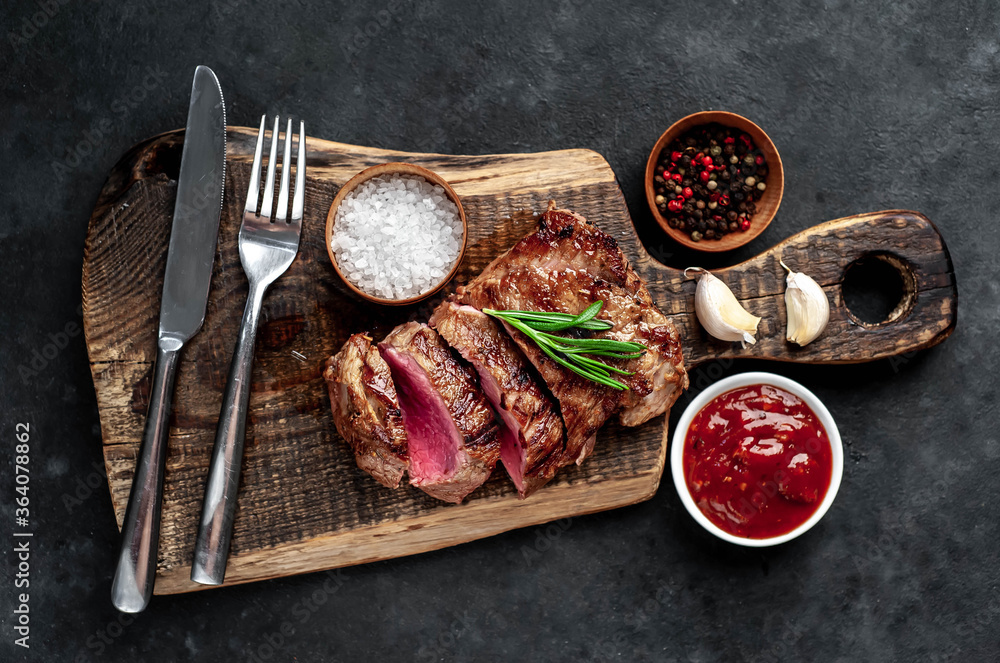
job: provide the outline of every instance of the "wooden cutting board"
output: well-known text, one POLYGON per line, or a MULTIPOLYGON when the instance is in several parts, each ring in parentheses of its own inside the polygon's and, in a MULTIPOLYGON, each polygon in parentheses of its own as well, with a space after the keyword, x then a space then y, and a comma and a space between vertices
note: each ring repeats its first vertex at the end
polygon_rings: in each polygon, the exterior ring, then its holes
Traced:
MULTIPOLYGON (((306 212, 299 256, 268 293, 258 340, 241 487, 226 585, 392 558, 445 547, 521 527, 640 502, 655 494, 666 462, 667 434, 664 417, 630 430, 611 422, 600 433, 595 452, 582 467, 565 468, 553 482, 527 500, 519 501, 502 468, 461 506, 445 505, 406 485, 394 491, 382 487, 357 468, 347 445, 335 432, 322 373, 324 362, 355 331, 366 330, 378 337, 407 319, 426 320, 437 301, 406 308, 377 307, 354 299, 333 272, 324 247, 324 219, 339 186, 366 166, 388 161, 408 161, 430 168, 448 180, 462 199, 470 225, 469 247, 454 284, 469 281, 493 258, 535 228, 536 216, 550 200, 581 213, 616 238, 662 309, 680 329, 689 368, 712 358, 751 357, 814 363, 861 362, 913 351, 941 342, 955 328, 957 295, 953 268, 943 240, 928 219, 912 211, 887 211, 830 221, 792 237, 750 261, 716 272, 762 320, 756 345, 746 349, 709 338, 698 326, 693 310, 694 283, 652 259, 640 245, 611 167, 597 152, 583 150, 480 156, 411 154, 309 139, 306 212), (862 326, 844 306, 840 283, 848 264, 873 253, 900 268, 907 293, 885 324, 862 326), (781 259, 822 283, 832 303, 830 325, 820 339, 803 349, 784 342, 784 273, 777 261, 781 259)), ((124 514, 148 404, 161 291, 183 136, 183 131, 160 135, 131 149, 112 170, 90 221, 83 270, 84 325, 99 409, 109 487, 120 527, 124 514)), ((156 590, 161 595, 205 588, 188 579, 195 534, 225 380, 248 288, 238 257, 237 237, 256 131, 231 126, 221 231, 205 325, 183 351, 178 374, 167 459, 156 590)))

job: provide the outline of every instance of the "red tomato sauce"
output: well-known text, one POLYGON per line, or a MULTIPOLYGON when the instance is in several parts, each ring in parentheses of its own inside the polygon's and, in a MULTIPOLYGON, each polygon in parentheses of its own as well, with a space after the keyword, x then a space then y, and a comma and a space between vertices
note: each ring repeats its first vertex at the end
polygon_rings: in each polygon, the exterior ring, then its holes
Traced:
POLYGON ((728 533, 745 538, 762 539, 786 534, 807 521, 818 508, 830 487, 833 463, 829 438, 817 416, 798 396, 774 386, 758 384, 739 388, 721 394, 700 410, 692 420, 684 443, 683 466, 687 486, 699 509, 715 524, 728 533))

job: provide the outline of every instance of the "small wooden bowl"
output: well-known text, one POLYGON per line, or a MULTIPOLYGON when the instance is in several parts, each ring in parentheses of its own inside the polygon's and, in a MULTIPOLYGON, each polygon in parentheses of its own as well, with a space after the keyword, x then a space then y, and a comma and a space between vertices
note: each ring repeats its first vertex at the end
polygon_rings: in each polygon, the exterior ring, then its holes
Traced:
POLYGON ((721 111, 704 111, 689 115, 677 121, 664 132, 654 146, 647 162, 645 174, 645 190, 648 204, 656 220, 663 230, 680 244, 695 250, 706 252, 722 252, 732 250, 744 245, 760 235, 772 220, 780 204, 783 195, 784 181, 782 162, 775 146, 766 133, 752 121, 737 114, 721 111), (762 151, 768 167, 768 173, 765 179, 767 187, 757 205, 757 211, 752 218, 750 228, 746 231, 728 233, 720 239, 704 239, 698 242, 692 240, 689 233, 679 229, 671 228, 656 206, 655 199, 654 173, 661 150, 676 138, 694 127, 713 123, 733 128, 749 134, 754 144, 762 151))
POLYGON ((465 255, 468 237, 468 225, 465 213, 459 197, 449 184, 441 177, 428 169, 412 164, 395 162, 372 166, 362 171, 350 179, 341 187, 333 201, 327 216, 325 238, 328 255, 337 274, 349 289, 363 299, 379 304, 393 306, 409 305, 429 298, 440 290, 454 277, 465 255), (351 282, 341 270, 331 246, 337 211, 346 195, 363 183, 373 178, 386 175, 419 176, 433 185, 441 186, 450 200, 457 206, 463 230, 460 251, 451 269, 438 284, 425 293, 405 299, 387 299, 368 294, 351 282))

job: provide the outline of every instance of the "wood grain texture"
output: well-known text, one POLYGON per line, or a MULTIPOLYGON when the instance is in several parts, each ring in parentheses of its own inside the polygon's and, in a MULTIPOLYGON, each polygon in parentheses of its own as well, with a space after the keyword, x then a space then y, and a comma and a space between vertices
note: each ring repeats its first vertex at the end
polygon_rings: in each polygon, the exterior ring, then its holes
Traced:
POLYGON ((952 262, 942 237, 932 223, 917 211, 889 210, 833 220, 798 233, 752 259, 729 268, 712 271, 734 291, 748 310, 761 317, 756 344, 743 349, 739 344, 724 343, 708 336, 698 323, 693 311, 696 282, 646 256, 638 270, 648 279, 656 302, 681 330, 686 361, 692 366, 707 360, 740 357, 811 363, 859 363, 920 350, 942 342, 954 329, 957 318, 957 287, 952 262), (886 323, 866 324, 852 316, 843 299, 842 285, 847 268, 856 261, 870 257, 884 260, 898 269, 904 286, 904 298, 886 323), (779 261, 814 278, 826 291, 831 307, 829 326, 819 338, 804 348, 785 342, 786 313, 784 299, 786 273, 779 261))
MULTIPOLYGON (((630 430, 611 423, 601 431, 595 452, 582 467, 566 468, 544 489, 522 502, 501 469, 461 506, 445 505, 406 485, 394 491, 382 487, 356 467, 350 450, 334 431, 322 371, 323 363, 354 331, 367 330, 378 337, 407 319, 426 320, 441 297, 479 272, 490 260, 532 229, 549 199, 581 213, 617 239, 663 309, 680 328, 689 364, 717 357, 751 356, 810 362, 863 361, 932 345, 946 337, 954 326, 957 302, 954 275, 946 248, 930 222, 913 212, 890 212, 847 218, 818 226, 741 265, 716 273, 748 300, 747 307, 763 317, 758 344, 746 350, 705 337, 693 315, 693 282, 651 259, 638 242, 612 169, 598 153, 582 150, 510 155, 458 156, 410 154, 308 139, 308 180, 300 256, 267 295, 257 347, 242 480, 226 585, 337 567, 437 549, 516 528, 635 503, 654 495, 664 468, 667 439, 662 417, 630 430), (397 160, 421 164, 445 177, 461 197, 469 222, 469 245, 455 280, 440 296, 410 307, 378 307, 355 298, 333 272, 324 245, 324 219, 339 186, 368 165, 397 160), (839 287, 846 264, 875 250, 893 254, 912 271, 911 302, 894 323, 870 328, 857 325, 843 305, 839 287), (834 302, 829 332, 804 350, 784 343, 783 273, 777 258, 817 278, 834 302)), ((132 149, 113 169, 93 213, 87 239, 83 278, 84 324, 100 414, 110 490, 119 525, 124 515, 148 401, 160 297, 183 131, 160 135, 132 149)), ((238 224, 247 186, 255 129, 229 128, 228 174, 219 243, 205 325, 183 351, 178 374, 167 459, 156 594, 204 589, 189 580, 193 543, 225 380, 248 288, 237 251, 238 224)))

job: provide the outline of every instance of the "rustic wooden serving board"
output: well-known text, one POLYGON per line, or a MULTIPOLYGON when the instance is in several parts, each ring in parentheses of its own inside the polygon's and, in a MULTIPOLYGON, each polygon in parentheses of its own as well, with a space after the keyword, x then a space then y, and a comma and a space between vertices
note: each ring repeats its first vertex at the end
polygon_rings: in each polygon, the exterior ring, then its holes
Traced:
MULTIPOLYGON (((946 247, 933 225, 917 212, 889 211, 831 221, 799 234, 746 263, 716 272, 762 320, 756 345, 746 349, 706 337, 693 314, 694 283, 650 258, 638 241, 612 169, 598 153, 585 150, 482 156, 410 154, 309 139, 306 213, 299 257, 267 295, 257 348, 242 480, 226 585, 379 560, 436 549, 551 520, 618 507, 650 498, 656 492, 666 459, 667 437, 663 417, 631 430, 610 423, 601 431, 595 452, 582 467, 565 468, 553 482, 527 500, 519 501, 502 468, 461 506, 445 505, 406 485, 394 491, 381 487, 356 467, 348 447, 334 431, 322 371, 324 362, 354 331, 367 330, 378 337, 406 319, 426 320, 437 301, 406 308, 377 307, 354 299, 333 272, 324 247, 324 219, 339 186, 366 166, 388 161, 408 161, 430 168, 448 180, 462 199, 470 223, 470 246, 454 283, 468 282, 494 257, 530 231, 549 200, 581 213, 617 239, 661 307, 680 329, 688 367, 716 357, 753 357, 802 362, 861 362, 924 348, 946 339, 955 325, 957 301, 954 273, 946 247), (901 267, 908 295, 887 324, 861 326, 844 306, 840 286, 846 266, 873 252, 901 267), (822 283, 833 306, 827 333, 804 349, 784 342, 784 273, 777 261, 781 258, 822 283)), ((153 364, 160 297, 183 135, 177 130, 135 146, 112 170, 90 221, 83 272, 84 325, 99 408, 110 492, 121 526, 143 428, 153 364)), ((231 126, 224 211, 205 326, 183 351, 178 374, 167 460, 156 591, 163 595, 205 588, 189 581, 193 543, 224 385, 248 288, 238 257, 237 236, 256 130, 231 126)))

